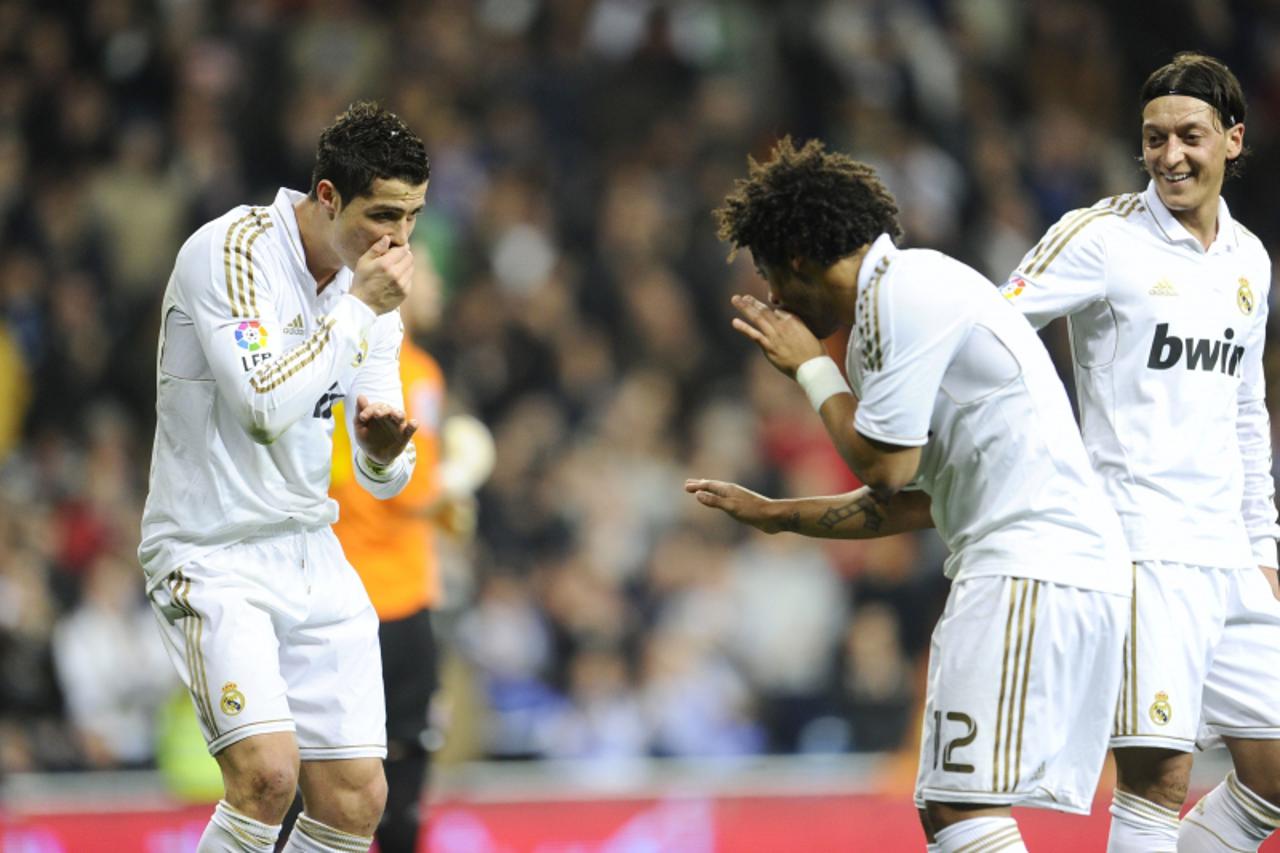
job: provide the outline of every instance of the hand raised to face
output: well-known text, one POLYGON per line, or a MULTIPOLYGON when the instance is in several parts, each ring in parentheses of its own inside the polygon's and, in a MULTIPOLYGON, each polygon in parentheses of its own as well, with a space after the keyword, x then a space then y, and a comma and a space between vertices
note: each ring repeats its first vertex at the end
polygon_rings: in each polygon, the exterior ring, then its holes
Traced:
POLYGON ((810 359, 823 355, 825 351, 819 341, 799 317, 783 309, 772 307, 749 295, 737 294, 730 299, 732 303, 742 316, 733 319, 732 324, 736 330, 757 344, 773 366, 789 377, 794 378, 798 367, 810 359))

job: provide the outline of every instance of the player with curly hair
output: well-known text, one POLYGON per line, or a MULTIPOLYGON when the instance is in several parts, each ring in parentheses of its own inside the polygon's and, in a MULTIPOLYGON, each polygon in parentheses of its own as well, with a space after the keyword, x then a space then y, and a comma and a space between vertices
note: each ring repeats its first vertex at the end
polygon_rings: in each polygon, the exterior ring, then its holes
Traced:
POLYGON ((787 531, 815 537, 868 538, 935 526, 951 550, 944 572, 955 581, 932 640, 917 797, 931 850, 1025 850, 1010 808, 1021 804, 1087 814, 1103 762, 1122 672, 1122 652, 1132 573, 1121 529, 1091 469, 1060 380, 1035 333, 987 279, 940 252, 896 248, 898 206, 870 167, 811 142, 799 148, 784 138, 766 163, 754 162, 717 212, 720 236, 737 249, 749 250, 769 289, 769 305, 747 295, 734 296, 736 329, 757 344, 775 367, 801 384, 842 456, 865 485, 845 495, 771 500, 732 483, 692 478, 685 485, 698 501, 768 533, 787 531), (844 327, 853 327, 845 359, 848 383, 819 340, 844 327))

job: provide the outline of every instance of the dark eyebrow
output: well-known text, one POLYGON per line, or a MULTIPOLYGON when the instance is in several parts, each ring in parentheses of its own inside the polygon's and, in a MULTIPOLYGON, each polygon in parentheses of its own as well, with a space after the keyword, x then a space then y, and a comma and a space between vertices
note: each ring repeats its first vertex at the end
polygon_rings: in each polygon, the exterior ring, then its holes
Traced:
MULTIPOLYGON (((1191 130, 1201 130, 1207 128, 1212 129, 1212 123, 1206 120, 1200 119, 1189 119, 1174 125, 1174 131, 1181 133, 1191 130)), ((1154 122, 1147 121, 1142 124, 1142 132, 1146 133, 1155 130, 1164 130, 1164 125, 1154 122)))
POLYGON ((376 204, 370 206, 365 212, 369 214, 375 214, 387 212, 399 213, 407 213, 410 215, 415 215, 423 211, 424 205, 420 204, 416 207, 407 211, 404 209, 393 205, 385 204, 376 204))

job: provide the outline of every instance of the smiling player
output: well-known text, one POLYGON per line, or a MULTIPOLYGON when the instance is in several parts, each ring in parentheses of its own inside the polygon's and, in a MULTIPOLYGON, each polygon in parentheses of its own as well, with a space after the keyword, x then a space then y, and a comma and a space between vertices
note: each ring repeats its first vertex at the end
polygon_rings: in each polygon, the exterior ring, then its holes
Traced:
POLYGON ((1062 315, 1069 319, 1082 430, 1091 458, 1120 516, 1136 566, 1135 605, 1113 740, 1118 771, 1109 852, 1254 850, 1280 823, 1280 603, 1276 601, 1277 534, 1269 426, 1262 361, 1272 265, 1260 241, 1234 219, 1220 194, 1225 178, 1239 171, 1244 150, 1245 104, 1241 86, 1226 65, 1201 54, 1183 53, 1151 74, 1141 90, 1141 151, 1150 182, 1144 192, 1116 196, 1065 216, 1026 257, 1004 286, 1005 295, 1037 328, 1062 315), (1201 747, 1225 742, 1236 769, 1178 825, 1197 740, 1201 747))

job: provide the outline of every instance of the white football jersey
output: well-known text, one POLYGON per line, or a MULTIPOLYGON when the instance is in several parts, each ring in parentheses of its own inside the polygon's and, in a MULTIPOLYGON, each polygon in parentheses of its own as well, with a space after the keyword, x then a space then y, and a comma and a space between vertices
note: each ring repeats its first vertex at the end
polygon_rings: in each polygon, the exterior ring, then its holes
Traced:
POLYGON ((865 437, 900 446, 923 446, 916 484, 931 496, 933 521, 951 551, 944 570, 952 578, 1009 575, 1122 594, 1131 591, 1131 572, 1120 524, 1090 466, 1061 383, 1041 341, 984 276, 958 261, 930 250, 898 250, 884 234, 868 250, 859 273, 856 322, 847 353, 846 368, 858 404, 854 426, 865 437))
MULTIPOLYGON (((404 330, 396 311, 379 316, 349 292, 353 272, 343 267, 321 293, 307 268, 293 205, 304 195, 282 188, 269 208, 241 206, 200 228, 180 249, 164 298, 157 373, 157 425, 139 555, 151 587, 187 562, 245 539, 329 525, 337 519, 337 504, 328 497, 334 403, 345 398, 350 430, 357 394, 403 409, 397 359, 404 330)), ((387 470, 373 475, 358 451, 355 466, 358 478, 372 494, 386 498, 398 493, 413 472, 413 444, 387 470)))
POLYGON ((1091 459, 1120 515, 1135 560, 1159 560, 1223 568, 1276 564, 1276 513, 1271 468, 1271 446, 1262 362, 1271 274, 1270 257, 1257 238, 1232 219, 1225 201, 1219 201, 1218 236, 1207 251, 1171 214, 1150 184, 1145 192, 1116 196, 1064 216, 1026 256, 1001 291, 1037 328, 1056 317, 1068 316, 1082 431, 1091 459))

